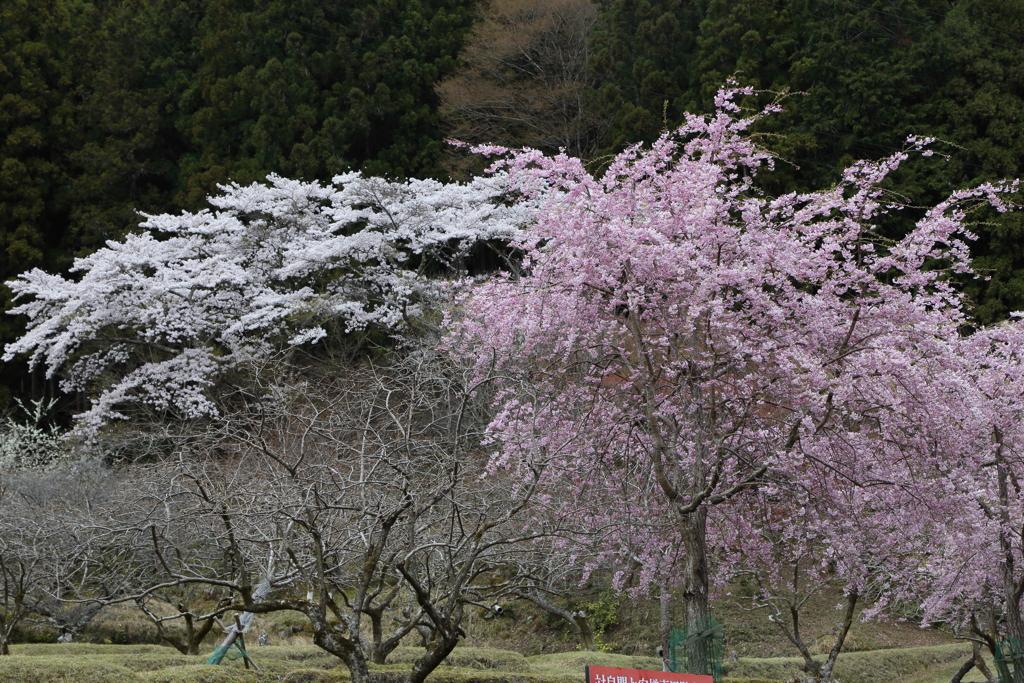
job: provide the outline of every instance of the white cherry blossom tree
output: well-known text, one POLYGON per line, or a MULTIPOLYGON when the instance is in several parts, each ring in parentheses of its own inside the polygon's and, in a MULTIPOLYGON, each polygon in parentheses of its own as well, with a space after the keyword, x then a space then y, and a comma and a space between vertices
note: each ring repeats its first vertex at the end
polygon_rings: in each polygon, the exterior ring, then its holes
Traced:
POLYGON ((490 241, 508 240, 530 216, 529 205, 506 201, 506 177, 498 175, 461 184, 422 180, 395 182, 350 173, 336 177, 331 185, 268 176, 267 183, 222 186, 223 194, 209 198, 214 209, 176 215, 145 216, 141 231, 74 262, 70 278, 34 269, 8 283, 22 303, 11 312, 29 317, 29 332, 6 348, 4 360, 26 353, 32 366, 44 365, 49 376, 59 374, 63 391, 89 391, 94 398, 90 409, 79 415, 78 432, 88 435, 110 420, 128 418, 130 406, 143 406, 180 419, 217 415, 216 388, 227 372, 323 339, 332 323, 350 331, 374 326, 392 331, 426 311, 439 290, 439 275, 466 272, 465 258, 472 249, 490 241))

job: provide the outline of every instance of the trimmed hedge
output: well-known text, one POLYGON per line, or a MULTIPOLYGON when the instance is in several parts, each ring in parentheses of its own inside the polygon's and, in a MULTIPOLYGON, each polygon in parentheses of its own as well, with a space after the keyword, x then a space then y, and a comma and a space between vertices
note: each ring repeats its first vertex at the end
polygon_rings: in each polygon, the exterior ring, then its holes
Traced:
POLYGON ((350 679, 349 675, 334 671, 327 671, 319 669, 308 669, 304 668, 291 671, 282 679, 282 683, 349 683, 350 679))
POLYGON ((47 683, 139 683, 143 680, 133 671, 125 667, 88 658, 77 659, 69 657, 42 656, 28 657, 13 655, 0 658, 0 683, 39 683, 43 681, 47 683))
MULTIPOLYGON (((844 683, 877 683, 881 681, 897 681, 905 677, 938 665, 961 660, 970 653, 970 645, 960 643, 942 646, 877 650, 842 653, 837 660, 834 677, 844 683)), ((741 658, 737 661, 724 663, 723 672, 727 678, 756 679, 774 681, 784 681, 807 676, 801 669, 803 662, 802 658, 771 658, 763 659, 741 658)), ((815 660, 824 660, 825 656, 816 656, 815 660)))
POLYGON ((256 673, 223 666, 198 665, 196 666, 176 667, 147 673, 142 675, 143 680, 149 683, 259 683, 256 673))
MULTIPOLYGON (((497 649, 465 647, 457 647, 443 662, 444 666, 477 669, 497 670, 515 672, 528 672, 532 669, 529 660, 517 652, 497 649)), ((410 664, 423 655, 426 650, 418 647, 398 647, 387 659, 388 664, 410 664)))
POLYGON ((576 651, 534 656, 528 658, 532 672, 540 674, 553 674, 558 675, 571 674, 577 676, 577 680, 581 680, 585 666, 589 665, 662 671, 662 661, 654 657, 637 656, 585 651, 576 651))

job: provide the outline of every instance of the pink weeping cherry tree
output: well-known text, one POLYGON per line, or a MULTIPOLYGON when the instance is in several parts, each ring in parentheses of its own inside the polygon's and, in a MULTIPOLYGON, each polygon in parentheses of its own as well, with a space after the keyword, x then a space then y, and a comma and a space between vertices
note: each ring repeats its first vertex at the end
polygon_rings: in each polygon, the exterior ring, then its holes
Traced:
MULTIPOLYGON (((960 678, 976 665, 991 680, 1024 681, 1024 619, 1020 605, 1024 594, 1024 454, 1024 363, 1020 353, 1024 345, 1024 321, 1019 317, 959 340, 961 371, 947 375, 961 386, 959 416, 947 415, 945 419, 961 434, 959 440, 945 439, 944 457, 933 461, 930 478, 940 489, 934 499, 952 503, 943 524, 935 527, 932 551, 918 572, 908 579, 922 605, 923 620, 948 622, 963 636, 988 649, 996 661, 996 675, 987 670, 977 648, 958 674, 960 678)), ((948 402, 932 409, 950 408, 948 402)))
MULTIPOLYGON (((957 193, 924 213, 902 240, 886 241, 877 227, 881 215, 903 208, 881 188, 883 182, 911 152, 928 155, 927 140, 910 139, 907 151, 876 162, 858 162, 842 172, 841 182, 827 191, 770 198, 758 194, 752 178, 773 160, 746 135, 752 123, 775 108, 744 117, 735 99, 750 92, 730 86, 719 93, 714 115, 694 116, 650 146, 626 149, 597 177, 579 159, 491 147, 480 150, 500 157, 495 164, 520 192, 541 202, 537 221, 514 239, 524 255, 522 272, 469 286, 448 319, 447 347, 486 376, 500 376, 489 434, 495 449, 491 468, 528 471, 544 466, 548 490, 574 501, 603 498, 607 523, 649 519, 652 507, 667 513, 680 557, 673 569, 689 623, 709 615, 709 525, 743 494, 782 482, 797 486, 817 472, 839 473, 861 484, 924 472, 936 453, 928 406, 950 398, 946 372, 960 367, 957 330, 966 320, 963 300, 947 274, 969 272, 965 222, 970 207, 987 203, 1003 211, 1016 183, 990 184, 957 193), (623 478, 648 477, 654 487, 633 486, 658 501, 631 498, 623 478)), ((636 556, 662 577, 664 549, 636 556)), ((947 428, 943 437, 968 439, 947 428)))

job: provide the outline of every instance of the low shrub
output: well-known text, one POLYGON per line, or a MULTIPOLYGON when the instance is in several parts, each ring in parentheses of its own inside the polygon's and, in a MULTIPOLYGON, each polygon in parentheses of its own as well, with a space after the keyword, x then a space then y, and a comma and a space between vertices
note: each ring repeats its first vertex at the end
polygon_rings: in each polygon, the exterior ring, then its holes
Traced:
MULTIPOLYGON (((431 673, 427 681, 431 683, 576 683, 582 679, 581 672, 574 676, 509 672, 493 670, 477 670, 447 667, 440 667, 431 673)), ((384 681, 373 680, 373 683, 403 683, 403 678, 384 681)))

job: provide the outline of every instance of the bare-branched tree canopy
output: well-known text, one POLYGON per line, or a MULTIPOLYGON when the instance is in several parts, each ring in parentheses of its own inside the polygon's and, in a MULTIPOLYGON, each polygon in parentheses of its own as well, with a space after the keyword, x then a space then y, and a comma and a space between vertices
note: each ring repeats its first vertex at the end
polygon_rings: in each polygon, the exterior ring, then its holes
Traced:
POLYGON ((105 512, 116 508, 120 495, 115 477, 99 463, 78 462, 47 469, 0 469, 0 654, 9 654, 9 645, 18 628, 30 621, 57 629, 67 638, 75 637, 98 611, 100 606, 81 600, 98 594, 117 595, 121 593, 131 556, 116 537, 106 531, 105 512))
POLYGON ((206 615, 182 608, 181 616, 198 625, 231 608, 257 613, 285 610, 301 611, 311 622, 316 644, 343 659, 357 682, 368 681, 367 661, 382 663, 406 636, 426 640, 427 649, 413 667, 411 682, 422 681, 452 650, 464 635, 462 623, 467 605, 488 607, 503 595, 514 594, 516 577, 507 569, 517 548, 557 531, 554 521, 526 526, 523 515, 533 498, 539 470, 531 481, 508 482, 503 476, 481 477, 488 459, 478 446, 488 411, 463 371, 446 362, 441 352, 419 349, 390 361, 355 365, 339 376, 310 373, 243 391, 208 429, 180 441, 178 457, 132 467, 131 500, 124 507, 124 524, 116 536, 133 539, 136 592, 115 598, 142 601, 155 592, 183 585, 205 586, 233 599, 206 615))
POLYGON ((551 152, 563 148, 571 155, 585 158, 592 155, 609 121, 587 102, 593 87, 593 80, 589 67, 591 31, 598 17, 597 7, 589 0, 492 0, 485 7, 461 56, 465 65, 460 71, 440 84, 437 89, 452 137, 466 142, 527 146, 551 152))

